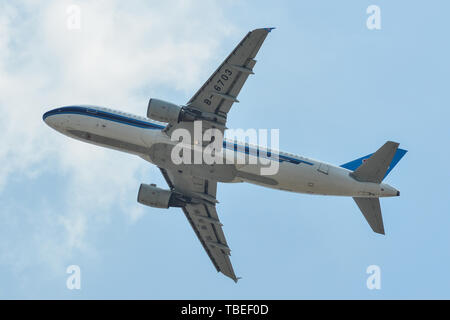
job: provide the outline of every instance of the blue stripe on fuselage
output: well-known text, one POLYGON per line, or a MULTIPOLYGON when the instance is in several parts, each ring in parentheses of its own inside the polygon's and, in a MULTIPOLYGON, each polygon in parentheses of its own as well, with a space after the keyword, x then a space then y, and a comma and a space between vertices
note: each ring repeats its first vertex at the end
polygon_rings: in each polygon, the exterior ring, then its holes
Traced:
POLYGON ((87 107, 71 106, 73 107, 64 107, 56 109, 46 112, 43 116, 43 120, 50 116, 54 115, 63 114, 76 114, 94 117, 112 121, 137 127, 141 128, 150 129, 157 129, 161 130, 164 129, 164 126, 149 122, 132 118, 125 116, 96 109, 87 107))
MULTIPOLYGON (((132 118, 126 116, 108 112, 94 108, 77 106, 68 106, 54 109, 43 114, 43 120, 50 116, 62 114, 75 114, 94 117, 141 128, 147 129, 160 130, 164 129, 164 126, 149 122, 132 118)), ((260 149, 251 149, 247 146, 238 145, 237 143, 228 142, 224 140, 223 147, 236 151, 244 151, 245 154, 251 154, 260 157, 260 149)), ((313 163, 279 154, 272 159, 281 162, 289 162, 297 165, 303 163, 311 166, 315 165, 313 163)), ((269 150, 266 154, 268 159, 270 159, 273 153, 269 150)))
MULTIPOLYGON (((259 149, 250 149, 249 146, 243 146, 236 143, 235 143, 224 141, 223 143, 223 147, 230 150, 234 150, 236 152, 240 151, 245 153, 246 154, 250 154, 257 157, 261 157, 259 149)), ((310 165, 314 165, 313 163, 283 155, 279 154, 275 154, 272 160, 277 160, 280 162, 286 161, 297 165, 301 163, 304 163, 310 165)), ((269 150, 265 150, 262 152, 266 153, 266 157, 264 158, 271 159, 272 153, 274 153, 269 150)))

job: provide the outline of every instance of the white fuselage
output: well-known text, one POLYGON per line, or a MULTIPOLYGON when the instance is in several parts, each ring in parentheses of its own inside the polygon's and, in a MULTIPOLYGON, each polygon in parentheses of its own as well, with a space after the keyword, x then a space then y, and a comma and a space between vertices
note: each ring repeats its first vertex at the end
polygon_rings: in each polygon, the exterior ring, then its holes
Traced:
MULTIPOLYGON (((92 106, 73 106, 54 109, 44 114, 43 119, 49 126, 66 135, 79 140, 101 146, 137 155, 150 162, 162 167, 164 167, 151 156, 150 149, 157 144, 174 146, 177 142, 171 140, 169 136, 162 131, 165 125, 145 118, 104 108, 92 106)), ((215 179, 222 182, 247 182, 276 189, 300 193, 362 197, 386 197, 398 195, 398 191, 389 185, 364 182, 359 182, 350 176, 351 171, 341 167, 310 159, 285 153, 279 152, 278 160, 270 160, 279 162, 276 172, 270 175, 261 175, 262 164, 236 164, 237 176, 231 180, 215 179)), ((227 159, 235 159, 236 154, 245 149, 237 148, 232 142, 230 147, 225 147, 223 155, 227 159)), ((196 170, 197 175, 208 170, 196 170)))

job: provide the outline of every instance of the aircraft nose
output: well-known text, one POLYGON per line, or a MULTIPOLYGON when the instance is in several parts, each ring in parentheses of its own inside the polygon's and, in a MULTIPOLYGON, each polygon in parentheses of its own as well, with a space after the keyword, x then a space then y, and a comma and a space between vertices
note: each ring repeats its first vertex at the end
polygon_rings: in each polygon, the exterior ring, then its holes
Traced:
POLYGON ((56 119, 55 112, 55 110, 51 110, 43 114, 43 120, 46 124, 52 128, 57 128, 58 126, 56 119))

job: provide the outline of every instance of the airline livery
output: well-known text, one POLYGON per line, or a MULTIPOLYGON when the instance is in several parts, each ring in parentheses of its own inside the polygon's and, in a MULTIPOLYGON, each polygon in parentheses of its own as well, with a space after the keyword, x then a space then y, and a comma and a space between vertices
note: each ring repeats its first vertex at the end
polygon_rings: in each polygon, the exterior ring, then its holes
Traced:
POLYGON ((342 165, 338 166, 260 146, 251 145, 223 138, 226 127, 227 115, 248 77, 252 74, 256 62, 255 57, 266 37, 273 28, 261 28, 249 32, 192 98, 183 106, 156 99, 150 99, 147 110, 147 118, 96 106, 80 105, 60 107, 44 113, 43 119, 50 127, 70 137, 86 142, 136 155, 157 166, 167 182, 169 189, 162 189, 153 184, 141 184, 137 198, 139 203, 156 208, 180 207, 216 269, 237 282, 236 276, 230 260, 230 252, 216 208, 218 182, 228 183, 245 182, 276 189, 300 193, 346 196, 352 197, 374 232, 384 234, 379 198, 399 196, 401 192, 382 181, 405 154, 406 150, 398 149, 399 143, 388 141, 374 153, 342 165), (194 160, 207 150, 214 150, 209 154, 216 160, 212 163, 194 160), (263 172, 274 164, 272 172, 263 172), (178 139, 186 133, 189 138, 178 139))

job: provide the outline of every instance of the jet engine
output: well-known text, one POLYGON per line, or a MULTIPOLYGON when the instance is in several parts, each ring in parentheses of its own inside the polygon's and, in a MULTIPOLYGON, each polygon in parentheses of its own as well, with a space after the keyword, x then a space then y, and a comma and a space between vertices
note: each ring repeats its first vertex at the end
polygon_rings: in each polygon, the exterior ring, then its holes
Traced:
POLYGON ((142 204, 148 206, 158 208, 181 207, 185 206, 190 200, 190 199, 178 193, 172 191, 159 188, 154 184, 149 185, 145 184, 141 184, 139 189, 137 201, 142 204))
POLYGON ((224 128, 226 121, 226 117, 214 113, 202 111, 186 106, 179 106, 172 103, 157 99, 151 98, 149 101, 147 112, 147 117, 153 120, 168 123, 177 123, 183 121, 189 121, 204 120, 216 123, 216 125, 223 126, 224 128))
POLYGON ((161 100, 152 98, 149 102, 147 112, 147 117, 154 120, 167 123, 178 123, 179 119, 182 108, 180 106, 161 100))

